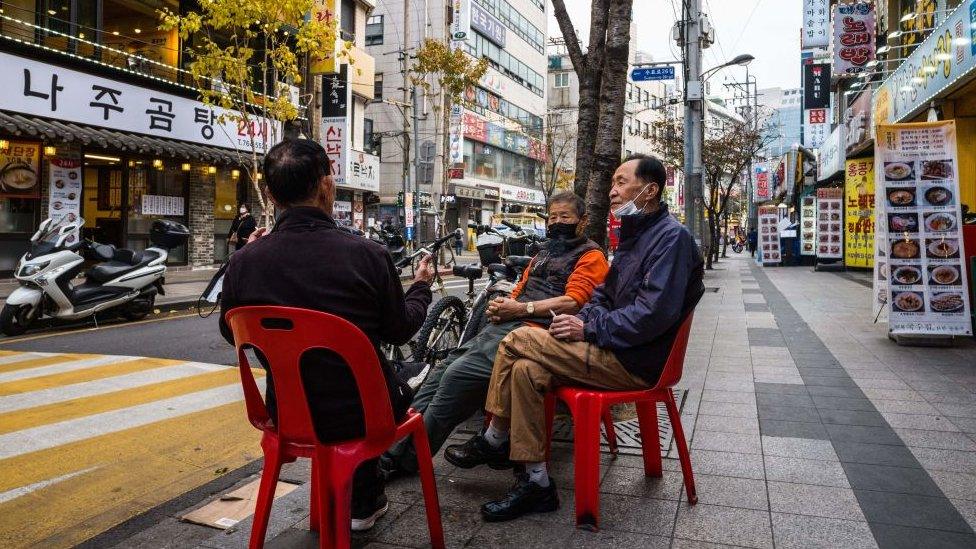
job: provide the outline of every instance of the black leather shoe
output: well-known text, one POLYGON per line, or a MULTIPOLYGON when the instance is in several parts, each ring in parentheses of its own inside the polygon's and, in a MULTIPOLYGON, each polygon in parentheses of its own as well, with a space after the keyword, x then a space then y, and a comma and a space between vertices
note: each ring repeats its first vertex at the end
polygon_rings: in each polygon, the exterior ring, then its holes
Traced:
POLYGON ((445 459, 450 463, 464 469, 469 469, 481 465, 488 465, 490 468, 500 470, 513 468, 514 464, 509 459, 510 445, 508 441, 504 442, 500 447, 494 448, 485 440, 481 434, 477 434, 463 444, 447 446, 444 453, 445 459))
POLYGON ((553 512, 559 508, 558 495, 554 481, 550 478, 549 486, 543 487, 528 480, 528 476, 524 474, 519 474, 515 485, 509 493, 499 500, 488 502, 481 507, 481 512, 484 519, 489 522, 498 522, 512 520, 530 513, 536 513, 553 512))

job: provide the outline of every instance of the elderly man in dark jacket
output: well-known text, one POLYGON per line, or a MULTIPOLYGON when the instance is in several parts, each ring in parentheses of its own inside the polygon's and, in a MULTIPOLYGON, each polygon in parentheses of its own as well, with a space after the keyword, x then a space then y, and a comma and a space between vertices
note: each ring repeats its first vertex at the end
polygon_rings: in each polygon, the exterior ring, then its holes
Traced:
POLYGON ((464 444, 447 448, 445 455, 470 467, 481 464, 497 465, 506 457, 517 463, 518 482, 505 497, 482 505, 482 516, 489 521, 511 520, 527 513, 553 511, 558 507, 557 490, 546 469, 544 395, 556 385, 578 385, 607 390, 637 390, 652 387, 658 380, 681 323, 704 293, 702 259, 690 232, 671 216, 660 198, 666 178, 664 166, 655 159, 640 154, 625 161, 614 174, 610 197, 614 215, 621 220, 619 245, 606 280, 577 315, 558 315, 547 330, 521 328, 512 332, 502 341, 495 362, 485 409, 494 416, 487 429, 464 444))
MULTIPOLYGON (((431 299, 430 282, 434 274, 428 258, 421 263, 412 286, 405 293, 389 253, 383 246, 339 228, 331 216, 335 194, 328 157, 320 144, 310 140, 289 140, 275 146, 265 155, 264 175, 272 200, 282 212, 272 232, 257 239, 230 258, 223 284, 220 332, 233 344, 233 337, 223 318, 228 310, 244 305, 276 305, 318 310, 342 317, 360 328, 378 350, 381 343, 405 344, 423 323, 431 299)), ((317 437, 324 442, 361 438, 364 432, 362 407, 351 370, 333 353, 323 350, 306 354, 299 366, 317 437)), ((357 469, 353 483, 352 530, 369 529, 388 507, 376 460, 369 460, 357 469)), ((410 403, 411 391, 396 376, 382 354, 378 351, 396 419, 402 418, 410 403)), ((274 385, 269 372, 265 397, 270 416, 277 421, 274 385)))

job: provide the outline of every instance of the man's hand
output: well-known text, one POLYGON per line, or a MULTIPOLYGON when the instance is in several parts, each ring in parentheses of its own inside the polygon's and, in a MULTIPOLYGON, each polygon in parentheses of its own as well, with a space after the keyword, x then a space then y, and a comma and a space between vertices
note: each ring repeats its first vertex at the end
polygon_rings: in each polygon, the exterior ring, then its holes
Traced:
POLYGON ((267 227, 260 227, 251 233, 247 240, 247 245, 254 242, 265 235, 268 231, 267 227))
POLYGON ((573 315, 557 315, 551 324, 549 329, 551 336, 565 341, 576 342, 584 341, 584 321, 573 315))
POLYGON ((419 282, 430 284, 433 280, 435 273, 435 267, 433 264, 434 257, 428 253, 418 264, 418 266, 415 272, 414 283, 419 282))
POLYGON ((498 297, 491 301, 488 306, 486 313, 489 321, 496 324, 516 319, 525 316, 526 305, 510 298, 504 297, 498 297))

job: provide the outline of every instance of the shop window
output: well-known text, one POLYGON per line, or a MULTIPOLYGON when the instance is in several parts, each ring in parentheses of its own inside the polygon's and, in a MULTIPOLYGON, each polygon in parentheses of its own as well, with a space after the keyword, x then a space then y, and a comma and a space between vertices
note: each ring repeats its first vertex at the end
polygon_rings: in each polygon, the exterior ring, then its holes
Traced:
POLYGON ((365 29, 365 46, 376 45, 382 45, 384 38, 384 15, 372 15, 367 21, 365 29))
MULTIPOLYGON (((182 170, 180 165, 172 162, 168 167, 159 160, 130 161, 129 174, 129 183, 127 241, 127 247, 139 251, 150 246, 149 232, 153 222, 157 219, 168 219, 186 224, 188 219, 187 197, 188 183, 188 174, 182 170)), ((187 247, 184 245, 170 251, 169 263, 182 264, 187 263, 187 247)))
POLYGON ((122 174, 121 170, 104 169, 97 169, 97 200, 98 210, 107 211, 116 211, 121 209, 122 203, 122 174))
POLYGON ((240 170, 222 169, 217 172, 215 180, 214 213, 214 261, 221 262, 225 260, 228 254, 227 237, 234 219, 237 215, 239 206, 238 185, 240 178, 240 170), (233 176, 237 172, 237 177, 233 176))
POLYGON ((559 88, 564 88, 569 87, 569 72, 562 72, 554 74, 555 80, 554 87, 559 88))
POLYGON ((375 73, 374 78, 374 101, 381 101, 383 98, 383 81, 384 83, 383 73, 375 73))
POLYGON ((499 173, 499 167, 498 150, 493 147, 484 145, 477 142, 474 147, 474 176, 490 179, 494 179, 498 177, 499 173))
POLYGON ((341 0, 341 7, 340 26, 342 33, 342 40, 355 41, 356 31, 356 0, 341 0))
POLYGON ((0 233, 32 233, 36 228, 35 220, 39 202, 37 199, 23 198, 0 198, 0 233))

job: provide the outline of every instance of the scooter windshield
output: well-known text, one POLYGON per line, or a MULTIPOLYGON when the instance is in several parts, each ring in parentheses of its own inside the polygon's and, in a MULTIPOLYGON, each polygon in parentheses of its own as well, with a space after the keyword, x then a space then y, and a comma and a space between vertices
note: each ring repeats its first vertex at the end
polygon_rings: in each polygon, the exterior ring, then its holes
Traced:
POLYGON ((40 235, 37 240, 38 243, 45 243, 51 245, 55 245, 57 241, 63 233, 64 229, 72 226, 80 228, 85 224, 83 219, 76 217, 73 221, 69 221, 68 217, 66 216, 54 223, 53 223, 44 231, 40 235))

